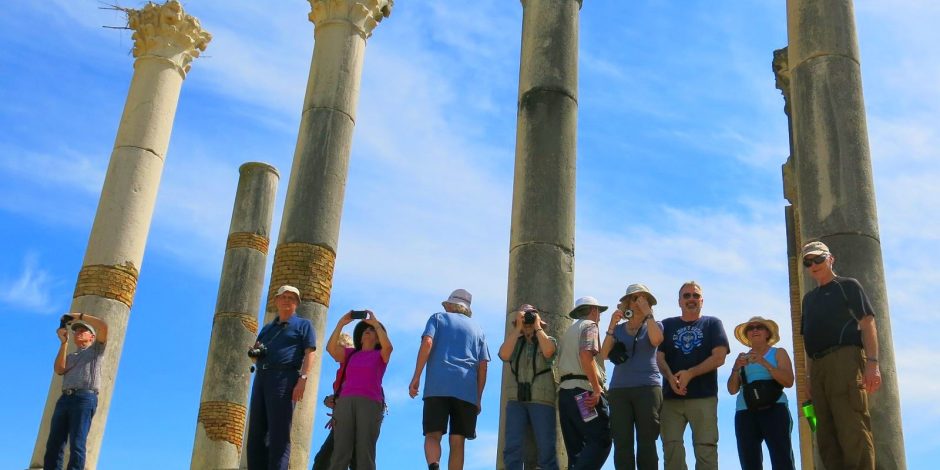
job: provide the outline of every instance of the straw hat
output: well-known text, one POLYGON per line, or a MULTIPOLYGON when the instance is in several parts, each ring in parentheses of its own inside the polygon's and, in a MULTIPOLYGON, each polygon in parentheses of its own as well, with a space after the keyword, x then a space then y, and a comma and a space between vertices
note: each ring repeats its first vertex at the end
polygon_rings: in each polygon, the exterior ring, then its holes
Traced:
POLYGON ((745 331, 748 326, 752 324, 761 324, 769 331, 768 345, 773 345, 780 341, 779 328, 776 322, 759 316, 754 316, 747 321, 736 326, 734 330, 734 334, 736 339, 747 347, 751 347, 750 341, 745 331))

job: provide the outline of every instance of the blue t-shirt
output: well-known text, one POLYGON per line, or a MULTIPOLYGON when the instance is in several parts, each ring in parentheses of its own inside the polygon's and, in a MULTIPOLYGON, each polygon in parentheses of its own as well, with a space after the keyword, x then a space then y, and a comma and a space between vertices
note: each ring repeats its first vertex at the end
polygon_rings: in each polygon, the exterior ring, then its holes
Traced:
POLYGON ((307 348, 316 349, 316 334, 311 322, 306 319, 293 314, 286 322, 280 322, 278 317, 261 329, 257 339, 267 347, 267 355, 257 363, 278 366, 295 366, 299 369, 302 365, 304 353, 307 348))
MULTIPOLYGON (((674 317, 663 320, 664 340, 660 347, 660 351, 664 353, 666 362, 673 374, 679 371, 688 369, 697 365, 706 360, 711 355, 714 348, 723 346, 726 350, 730 352, 728 340, 721 321, 717 318, 708 316, 702 316, 697 320, 690 322, 683 321, 681 317, 674 317)), ((696 377, 689 382, 686 395, 682 396, 676 395, 668 384, 663 379, 663 392, 664 398, 675 399, 716 397, 718 392, 717 369, 706 374, 696 377)))
POLYGON ((478 369, 480 362, 491 361, 483 330, 462 313, 436 313, 431 316, 422 335, 431 337, 433 342, 428 362, 423 396, 426 398, 435 396, 452 397, 477 405, 478 401, 477 384, 478 369))
MULTIPOLYGON (((648 329, 645 321, 641 326, 636 337, 627 334, 627 323, 623 322, 614 329, 614 338, 625 345, 629 357, 625 362, 614 366, 612 377, 609 388, 621 388, 645 386, 658 386, 662 384, 662 377, 656 361, 656 354, 657 348, 652 345, 648 336, 648 329)), ((657 322, 661 329, 663 323, 657 322)))
MULTIPOLYGON (((749 383, 758 380, 773 380, 769 370, 762 365, 757 363, 749 363, 743 367, 749 383)), ((776 354, 777 348, 771 346, 764 357, 772 366, 776 367, 777 363, 776 354)), ((737 395, 736 407, 736 411, 746 410, 747 406, 742 393, 743 389, 743 383, 737 395)), ((788 404, 786 393, 782 393, 776 403, 788 404)))

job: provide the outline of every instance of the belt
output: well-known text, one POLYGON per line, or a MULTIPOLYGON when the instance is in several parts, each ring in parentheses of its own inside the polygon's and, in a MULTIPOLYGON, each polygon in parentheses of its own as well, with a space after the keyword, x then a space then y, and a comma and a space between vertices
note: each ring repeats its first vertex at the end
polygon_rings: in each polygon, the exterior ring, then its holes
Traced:
POLYGON ((300 366, 291 364, 261 364, 257 369, 264 370, 294 370, 296 371, 300 369, 300 366))
POLYGON ((568 380, 587 380, 587 376, 582 374, 566 374, 560 377, 560 382, 558 383, 564 382, 568 380))
POLYGON ((826 348, 818 352, 810 354, 810 357, 814 360, 820 359, 825 356, 837 350, 847 346, 852 346, 850 345, 842 345, 840 344, 826 348))
POLYGON ((67 389, 63 389, 63 395, 68 395, 68 396, 76 394, 82 394, 91 393, 97 395, 99 390, 91 389, 83 389, 69 388, 67 389))

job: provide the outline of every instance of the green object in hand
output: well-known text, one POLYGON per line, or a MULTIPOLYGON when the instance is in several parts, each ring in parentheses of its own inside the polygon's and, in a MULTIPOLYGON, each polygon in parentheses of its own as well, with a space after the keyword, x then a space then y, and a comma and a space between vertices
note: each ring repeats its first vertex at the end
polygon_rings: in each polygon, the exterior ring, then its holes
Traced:
POLYGON ((814 406, 812 400, 807 400, 801 406, 803 413, 807 420, 809 425, 812 432, 816 432, 817 424, 817 419, 814 406))

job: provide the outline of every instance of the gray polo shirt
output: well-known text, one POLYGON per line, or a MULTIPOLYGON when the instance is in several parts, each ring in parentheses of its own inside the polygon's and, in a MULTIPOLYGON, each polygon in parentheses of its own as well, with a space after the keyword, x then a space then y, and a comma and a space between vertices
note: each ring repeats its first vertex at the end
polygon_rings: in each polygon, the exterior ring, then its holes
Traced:
POLYGON ((66 371, 63 376, 62 389, 87 389, 98 390, 100 379, 100 369, 101 357, 105 349, 105 343, 94 341, 90 346, 84 349, 80 349, 72 353, 68 354, 66 361, 66 371))

